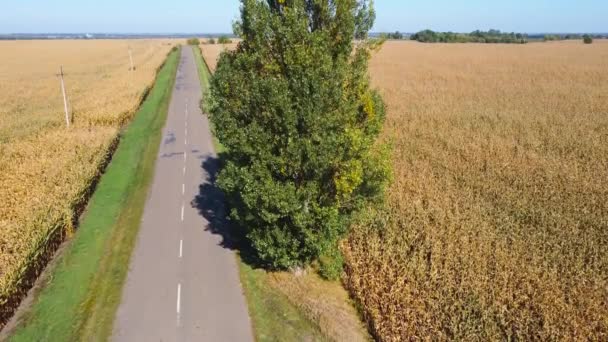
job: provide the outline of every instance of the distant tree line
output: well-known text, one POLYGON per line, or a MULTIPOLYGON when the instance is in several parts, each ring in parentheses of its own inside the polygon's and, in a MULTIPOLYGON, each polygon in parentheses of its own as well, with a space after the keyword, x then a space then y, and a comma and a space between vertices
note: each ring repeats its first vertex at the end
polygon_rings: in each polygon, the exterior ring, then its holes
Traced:
POLYGON ((550 41, 573 40, 580 40, 582 39, 585 44, 589 44, 593 43, 593 39, 600 39, 605 38, 605 36, 596 34, 597 35, 585 34, 566 34, 562 35, 558 34, 547 34, 542 37, 544 41, 550 41))
POLYGON ((187 40, 187 44, 190 45, 194 45, 196 46, 200 44, 200 40, 197 38, 191 38, 187 40))
POLYGON ((524 44, 528 42, 528 37, 526 34, 516 33, 504 33, 499 30, 482 31, 478 30, 470 33, 438 32, 430 30, 424 30, 414 34, 409 39, 427 43, 497 43, 520 44, 524 44))
POLYGON ((228 44, 232 43, 232 40, 226 36, 220 36, 217 40, 213 38, 209 38, 204 44, 212 44, 210 45, 217 44, 228 44))
POLYGON ((218 39, 218 44, 228 44, 232 43, 232 40, 230 39, 226 36, 220 36, 218 39))
POLYGON ((386 39, 397 40, 401 40, 405 38, 403 34, 401 32, 397 31, 393 33, 381 33, 380 36, 381 38, 386 39))

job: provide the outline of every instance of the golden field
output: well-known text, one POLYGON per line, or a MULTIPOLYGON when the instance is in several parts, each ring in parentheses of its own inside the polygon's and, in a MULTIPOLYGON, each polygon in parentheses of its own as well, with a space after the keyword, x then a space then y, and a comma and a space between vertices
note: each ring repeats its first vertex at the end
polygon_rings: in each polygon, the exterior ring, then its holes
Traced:
POLYGON ((591 46, 578 41, 521 45, 425 44, 410 42, 388 42, 370 61, 371 82, 382 92, 389 111, 383 137, 394 145, 394 180, 389 192, 386 210, 369 216, 356 226, 343 247, 347 261, 346 285, 364 309, 364 313, 375 335, 386 341, 425 339, 442 340, 608 340, 608 41, 597 41, 591 46))
POLYGON ((57 41, 0 41, 0 185, 0 308, 8 310, 14 303, 7 302, 25 289, 33 268, 41 268, 40 260, 49 254, 49 246, 71 231, 78 210, 82 209, 92 182, 100 172, 118 137, 120 126, 130 118, 139 104, 147 88, 153 84, 157 69, 175 43, 165 40, 82 40, 78 41, 61 40, 57 41), (66 87, 73 117, 71 127, 66 129, 60 82, 57 75, 60 65, 64 67, 66 87), (129 45, 132 51, 135 70, 130 72, 129 45))
POLYGON ((211 72, 211 73, 215 72, 219 56, 224 50, 235 50, 238 44, 238 39, 232 39, 233 43, 227 44, 208 44, 206 40, 202 40, 200 46, 202 55, 208 66, 211 72))

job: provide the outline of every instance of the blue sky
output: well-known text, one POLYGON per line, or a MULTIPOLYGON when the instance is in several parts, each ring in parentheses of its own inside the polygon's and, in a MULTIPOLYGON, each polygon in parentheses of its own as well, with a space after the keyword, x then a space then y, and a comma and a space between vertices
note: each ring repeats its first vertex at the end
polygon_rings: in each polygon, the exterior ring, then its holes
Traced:
MULTIPOLYGON (((4 0, 0 8, 0 33, 79 33, 96 32, 119 33, 186 33, 199 32, 206 33, 231 32, 231 22, 238 17, 239 0, 105 0, 101 1, 69 0, 4 0)), ((608 0, 484 0, 451 1, 447 0, 376 0, 377 19, 374 31, 395 31, 412 32, 427 28, 444 31, 468 32, 473 30, 494 28, 506 31, 537 33, 542 32, 608 32, 608 0)))

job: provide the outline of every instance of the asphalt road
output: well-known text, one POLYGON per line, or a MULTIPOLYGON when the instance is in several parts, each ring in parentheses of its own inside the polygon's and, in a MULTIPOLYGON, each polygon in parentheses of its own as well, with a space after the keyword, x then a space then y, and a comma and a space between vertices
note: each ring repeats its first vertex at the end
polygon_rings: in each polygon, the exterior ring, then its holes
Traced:
POLYGON ((129 271, 114 326, 113 341, 253 341, 252 331, 245 300, 240 283, 235 256, 224 241, 220 217, 223 211, 221 195, 212 183, 217 163, 208 121, 199 108, 201 90, 193 52, 190 47, 183 47, 182 53, 159 154, 156 163, 155 177, 148 197, 137 242, 132 257, 129 271))

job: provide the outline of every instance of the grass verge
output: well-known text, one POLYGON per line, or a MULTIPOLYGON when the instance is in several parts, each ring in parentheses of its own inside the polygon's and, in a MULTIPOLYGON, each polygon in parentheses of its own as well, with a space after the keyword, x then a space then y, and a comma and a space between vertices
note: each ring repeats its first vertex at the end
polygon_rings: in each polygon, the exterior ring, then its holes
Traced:
MULTIPOLYGON (((192 48, 194 52, 199 78, 200 80, 203 99, 204 100, 209 90, 211 75, 211 73, 205 61, 202 56, 202 53, 199 46, 193 47, 192 48)), ((203 112, 205 112, 205 106, 203 105, 203 112)))
MULTIPOLYGON (((339 282, 323 281, 314 271, 299 277, 287 272, 268 272, 249 263, 246 248, 241 250, 237 259, 241 281, 246 298, 256 340, 265 341, 366 341, 371 339, 350 302, 348 295, 339 282)), ((203 96, 209 92, 210 71, 201 54, 200 47, 194 48, 203 96)), ((219 156, 226 151, 224 147, 214 135, 214 147, 219 156)), ((205 113, 205 99, 201 103, 205 113)))
POLYGON ((64 253, 58 259, 55 268, 51 270, 31 308, 23 315, 9 340, 14 341, 106 341, 111 334, 115 312, 120 302, 122 288, 129 265, 130 256, 138 233, 140 220, 147 195, 147 190, 153 176, 155 163, 175 78, 179 56, 178 51, 170 54, 157 76, 155 85, 121 138, 120 143, 105 173, 102 177, 85 213, 82 218, 80 227, 64 253))
MULTIPOLYGON (((211 73, 209 68, 202 55, 200 46, 192 47, 194 52, 200 81, 201 85, 202 94, 201 107, 203 113, 207 113, 207 103, 205 102, 209 91, 211 77, 211 73)), ((216 153, 220 154, 225 151, 224 147, 217 138, 215 134, 212 134, 212 137, 216 153)), ((212 131, 214 131, 213 123, 209 122, 212 131)))
POLYGON ((261 342, 266 341, 330 341, 331 339, 325 336, 318 325, 307 317, 284 295, 273 288, 268 281, 268 273, 261 269, 254 269, 237 257, 241 281, 246 298, 256 340, 261 342))

